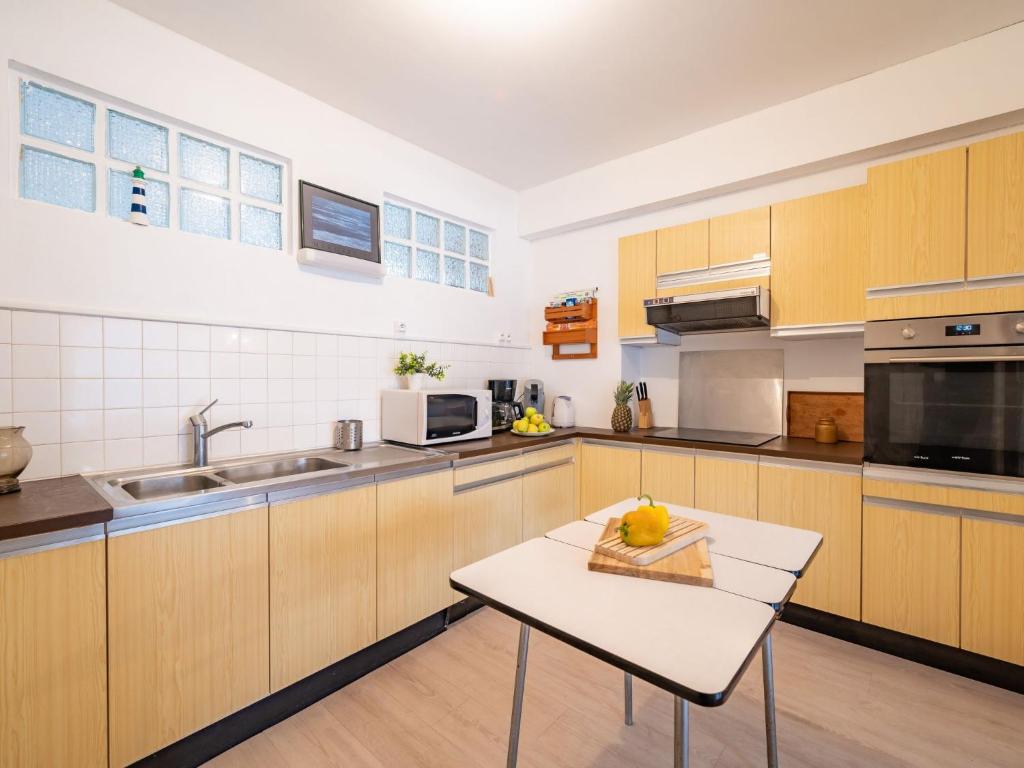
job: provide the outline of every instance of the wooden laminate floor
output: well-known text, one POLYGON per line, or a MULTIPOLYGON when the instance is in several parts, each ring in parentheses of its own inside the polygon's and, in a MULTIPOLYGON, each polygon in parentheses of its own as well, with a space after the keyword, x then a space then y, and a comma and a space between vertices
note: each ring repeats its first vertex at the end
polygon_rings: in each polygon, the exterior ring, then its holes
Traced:
MULTIPOLYGON (((780 758, 783 768, 828 767, 1024 768, 1024 697, 782 623, 775 628, 775 664, 780 758)), ((442 635, 222 755, 207 765, 224 768, 343 766, 349 768, 504 766, 519 625, 486 608, 453 625, 442 635)), ((535 630, 531 638, 519 763, 524 768, 598 766, 672 766, 672 696, 638 680, 634 685, 635 726, 622 725, 622 673, 535 630)), ((691 706, 691 767, 725 768, 765 765, 760 658, 756 658, 727 704, 714 710, 691 706)))

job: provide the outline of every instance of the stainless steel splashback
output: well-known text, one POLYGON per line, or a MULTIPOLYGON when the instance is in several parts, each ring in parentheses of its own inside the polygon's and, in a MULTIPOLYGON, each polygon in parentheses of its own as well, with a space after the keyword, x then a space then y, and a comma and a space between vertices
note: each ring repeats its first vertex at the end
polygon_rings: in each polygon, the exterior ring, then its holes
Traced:
POLYGON ((678 426, 682 428, 697 428, 783 434, 784 351, 775 349, 685 352, 680 354, 678 426))

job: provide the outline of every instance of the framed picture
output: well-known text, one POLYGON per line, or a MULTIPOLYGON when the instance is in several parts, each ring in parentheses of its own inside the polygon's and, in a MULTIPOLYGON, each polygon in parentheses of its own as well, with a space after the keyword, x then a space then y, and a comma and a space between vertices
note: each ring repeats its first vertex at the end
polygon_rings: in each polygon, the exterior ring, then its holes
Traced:
POLYGON ((317 250, 349 257, 380 265, 379 220, 379 206, 305 181, 299 181, 300 217, 300 248, 317 250))

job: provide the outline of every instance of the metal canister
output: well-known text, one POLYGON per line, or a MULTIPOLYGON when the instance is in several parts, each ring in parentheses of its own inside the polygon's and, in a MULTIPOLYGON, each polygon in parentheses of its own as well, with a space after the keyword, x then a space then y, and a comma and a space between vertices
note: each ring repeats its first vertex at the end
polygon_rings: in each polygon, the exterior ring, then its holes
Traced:
POLYGON ((834 417, 825 417, 818 420, 815 426, 815 434, 814 438, 816 442, 828 444, 836 443, 838 440, 837 426, 834 417))
POLYGON ((335 447, 342 450, 348 451, 361 450, 363 442, 363 420, 355 419, 337 420, 335 430, 335 447))

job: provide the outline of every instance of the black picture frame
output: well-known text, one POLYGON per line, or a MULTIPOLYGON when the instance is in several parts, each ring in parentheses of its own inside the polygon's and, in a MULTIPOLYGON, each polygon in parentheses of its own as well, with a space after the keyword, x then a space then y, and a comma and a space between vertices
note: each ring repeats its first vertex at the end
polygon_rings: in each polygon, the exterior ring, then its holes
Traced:
POLYGON ((299 184, 300 223, 300 248, 319 250, 359 259, 377 264, 381 263, 379 227, 379 205, 350 196, 300 179, 299 184), (318 231, 314 225, 314 206, 328 206, 344 215, 346 209, 356 214, 363 213, 369 215, 367 248, 361 248, 356 242, 345 243, 346 238, 355 241, 362 235, 361 226, 346 232, 344 226, 339 227, 335 241, 316 237, 318 231))

